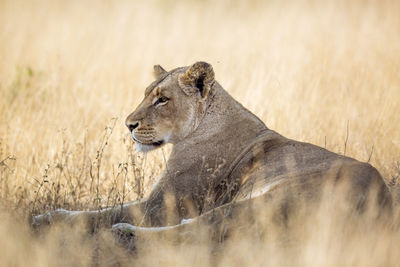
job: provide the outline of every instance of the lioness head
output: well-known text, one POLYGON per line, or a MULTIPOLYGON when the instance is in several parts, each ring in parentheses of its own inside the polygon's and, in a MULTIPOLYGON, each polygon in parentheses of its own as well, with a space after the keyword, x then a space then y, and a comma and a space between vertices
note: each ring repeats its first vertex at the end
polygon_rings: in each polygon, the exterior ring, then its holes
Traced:
POLYGON ((156 79, 150 86, 146 88, 144 98, 135 111, 130 114, 125 121, 137 150, 145 152, 157 148, 166 143, 176 144, 185 138, 197 128, 204 114, 208 101, 213 90, 214 80, 214 72, 210 64, 203 62, 197 62, 189 67, 178 68, 168 72, 158 65, 154 66, 154 71, 156 79))

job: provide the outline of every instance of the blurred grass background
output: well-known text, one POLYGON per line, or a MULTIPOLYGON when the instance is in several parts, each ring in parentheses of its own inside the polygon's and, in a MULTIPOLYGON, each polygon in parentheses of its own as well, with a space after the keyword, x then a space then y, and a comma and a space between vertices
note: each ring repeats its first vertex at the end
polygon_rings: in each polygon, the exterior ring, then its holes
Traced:
MULTIPOLYGON (((42 1, 0 0, 0 198, 2 209, 0 265, 53 265, 57 258, 47 250, 55 247, 50 238, 45 245, 29 237, 26 220, 29 216, 57 208, 82 209, 103 207, 144 196, 164 165, 163 153, 168 156, 169 147, 144 156, 135 152, 124 125, 124 119, 142 99, 145 87, 152 81, 152 66, 157 63, 168 69, 191 64, 200 60, 211 63, 216 73, 216 78, 228 92, 257 115, 272 129, 290 138, 313 143, 363 161, 370 161, 384 175, 386 182, 396 184, 400 169, 400 1, 376 1, 341 0, 247 1, 242 0, 200 1, 151 0, 147 1, 42 1), (17 260, 24 253, 32 256, 17 260)), ((262 251, 253 250, 256 265, 262 265, 262 251)), ((304 257, 307 266, 318 266, 319 261, 312 257, 304 257)), ((183 265, 186 259, 175 256, 170 265, 183 265)), ((251 244, 241 241, 236 247, 247 252, 251 244)), ((279 266, 284 255, 278 253, 274 262, 279 266)), ((82 260, 73 248, 67 255, 75 255, 75 260, 82 260)), ((356 257, 345 262, 360 267, 356 257)), ((314 249, 324 252, 324 246, 316 245, 314 249)), ((332 235, 339 229, 327 231, 332 235)), ((332 237, 328 234, 322 242, 332 237)))

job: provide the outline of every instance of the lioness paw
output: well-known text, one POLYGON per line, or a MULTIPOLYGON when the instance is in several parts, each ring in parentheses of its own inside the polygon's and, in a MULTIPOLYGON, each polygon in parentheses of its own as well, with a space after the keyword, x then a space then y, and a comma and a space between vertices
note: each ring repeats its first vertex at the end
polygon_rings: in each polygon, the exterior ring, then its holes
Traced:
POLYGON ((49 225, 57 221, 61 221, 62 220, 68 216, 69 211, 62 209, 56 209, 58 210, 48 212, 44 214, 38 215, 33 217, 32 222, 32 227, 36 228, 40 228, 38 227, 49 225))

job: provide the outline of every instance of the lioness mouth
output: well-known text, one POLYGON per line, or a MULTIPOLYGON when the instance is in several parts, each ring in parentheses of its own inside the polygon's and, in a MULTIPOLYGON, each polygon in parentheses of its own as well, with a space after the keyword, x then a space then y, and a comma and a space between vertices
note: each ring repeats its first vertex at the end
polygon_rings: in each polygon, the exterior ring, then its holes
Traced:
POLYGON ((158 146, 161 146, 163 143, 163 141, 161 140, 156 142, 155 142, 150 145, 158 146))
POLYGON ((132 135, 131 138, 132 136, 133 141, 139 144, 144 145, 159 146, 161 146, 164 142, 163 140, 157 141, 156 142, 144 143, 138 140, 132 135))

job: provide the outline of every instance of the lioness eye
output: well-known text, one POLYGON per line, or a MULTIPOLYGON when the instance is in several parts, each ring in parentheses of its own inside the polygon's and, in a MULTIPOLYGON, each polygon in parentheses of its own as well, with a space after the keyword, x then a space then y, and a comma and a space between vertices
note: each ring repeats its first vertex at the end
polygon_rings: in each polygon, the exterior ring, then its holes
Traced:
POLYGON ((158 98, 156 102, 154 104, 155 106, 160 104, 164 104, 168 102, 169 98, 168 98, 164 96, 163 96, 159 98, 158 98))

